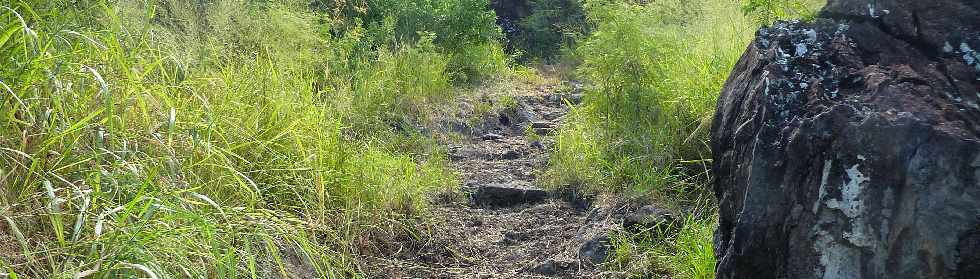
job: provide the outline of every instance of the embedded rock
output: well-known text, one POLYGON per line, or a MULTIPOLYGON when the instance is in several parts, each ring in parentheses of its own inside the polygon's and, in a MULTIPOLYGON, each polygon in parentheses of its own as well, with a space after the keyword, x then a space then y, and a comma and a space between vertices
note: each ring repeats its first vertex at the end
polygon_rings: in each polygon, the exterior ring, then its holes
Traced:
POLYGON ((493 133, 488 133, 481 136, 481 139, 485 141, 496 141, 505 138, 504 136, 499 134, 493 133))
POLYGON ((714 191, 719 202, 719 227, 716 233, 717 278, 974 278, 980 270, 980 142, 980 14, 980 0, 887 0, 865 1, 832 0, 814 23, 780 23, 762 29, 739 61, 721 93, 711 134, 713 154, 714 191))
POLYGON ((528 270, 533 273, 548 276, 553 276, 568 270, 573 267, 573 263, 566 261, 557 261, 553 259, 549 259, 544 262, 537 265, 528 270))
POLYGON ((611 248, 611 239, 608 235, 602 234, 604 235, 598 235, 588 240, 579 246, 578 255, 580 262, 591 265, 598 265, 604 263, 609 256, 611 248))
POLYGON ((649 231, 654 233, 659 232, 678 229, 680 225, 674 214, 667 210, 651 205, 646 205, 627 215, 623 220, 623 227, 634 232, 649 231))
POLYGON ((556 126, 553 122, 547 121, 535 121, 531 122, 531 127, 535 129, 552 129, 556 126))
POLYGON ((548 197, 548 193, 544 190, 516 185, 502 184, 488 184, 490 185, 479 186, 472 196, 474 203, 485 206, 513 206, 523 204, 542 202, 548 197))

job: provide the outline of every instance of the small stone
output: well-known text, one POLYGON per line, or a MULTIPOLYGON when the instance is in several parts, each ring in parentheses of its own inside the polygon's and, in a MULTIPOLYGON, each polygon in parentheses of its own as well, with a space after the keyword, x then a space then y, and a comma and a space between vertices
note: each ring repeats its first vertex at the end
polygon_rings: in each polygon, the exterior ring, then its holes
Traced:
POLYGON ((565 261, 557 261, 553 259, 548 259, 548 260, 528 270, 532 273, 548 276, 556 275, 561 272, 567 270, 572 267, 572 263, 565 261))
POLYGON ((498 134, 492 133, 488 133, 481 136, 481 138, 482 140, 487 141, 495 140, 499 140, 504 138, 504 136, 498 134))
POLYGON ((512 160, 517 159, 521 157, 521 154, 518 152, 514 150, 508 150, 499 156, 501 156, 501 159, 508 160, 512 160))
POLYGON ((531 122, 531 127, 535 129, 552 129, 556 126, 553 122, 547 121, 533 121, 535 122, 531 122))
POLYGON ((680 225, 672 213, 652 205, 648 205, 640 208, 626 217, 623 221, 623 227, 634 232, 647 231, 656 232, 671 229, 677 229, 680 225))
POLYGON ((536 148, 541 149, 545 149, 545 147, 542 143, 541 141, 534 141, 530 143, 530 146, 536 148))
POLYGON ((611 240, 608 235, 602 234, 604 235, 597 236, 587 241, 580 246, 578 253, 578 258, 584 263, 595 265, 604 263, 608 257, 611 247, 611 240))
POLYGON ((548 197, 548 193, 544 190, 508 184, 490 184, 478 187, 476 191, 472 196, 474 203, 485 206, 513 206, 522 204, 537 203, 543 201, 548 197))

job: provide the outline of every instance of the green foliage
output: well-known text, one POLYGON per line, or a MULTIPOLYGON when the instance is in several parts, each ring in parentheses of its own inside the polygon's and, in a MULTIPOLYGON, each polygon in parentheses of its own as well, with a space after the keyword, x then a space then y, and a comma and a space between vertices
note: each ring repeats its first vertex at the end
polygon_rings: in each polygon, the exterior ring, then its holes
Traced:
POLYGON ((746 4, 740 0, 696 2, 677 0, 664 0, 641 4, 619 1, 590 1, 585 9, 595 30, 575 51, 583 60, 578 72, 587 85, 583 104, 574 109, 557 136, 557 146, 552 156, 547 178, 555 187, 578 186, 596 192, 617 192, 671 207, 688 209, 693 213, 679 233, 666 234, 662 232, 621 236, 616 242, 617 255, 613 265, 642 278, 657 277, 664 273, 680 278, 712 278, 715 261, 711 247, 711 234, 714 224, 711 203, 702 202, 710 194, 706 186, 710 180, 708 168, 711 159, 708 134, 719 92, 758 26, 779 19, 804 17, 820 7, 819 1, 751 1, 746 4))
POLYGON ((422 117, 429 105, 452 98, 452 90, 447 70, 449 59, 446 55, 434 51, 430 41, 424 41, 415 46, 397 48, 396 50, 381 49, 378 53, 377 60, 369 65, 361 68, 356 72, 353 86, 358 93, 350 96, 349 105, 351 110, 349 122, 357 124, 358 132, 370 131, 386 124, 403 124, 422 117), (375 118, 366 118, 362 116, 378 116, 375 118))
POLYGON ((646 5, 619 3, 598 4, 588 7, 589 15, 597 26, 595 32, 577 50, 584 60, 578 74, 591 85, 586 89, 585 104, 572 113, 571 120, 560 132, 549 178, 557 185, 583 185, 595 191, 622 191, 669 200, 685 200, 665 197, 700 195, 700 183, 706 179, 703 159, 710 157, 707 145, 707 133, 718 92, 751 35, 755 26, 743 17, 730 18, 731 11, 739 9, 735 3, 717 2, 694 4, 684 1, 659 1, 646 5))
POLYGON ((314 0, 311 5, 329 14, 335 32, 347 32, 359 25, 365 26, 369 40, 379 43, 413 42, 421 38, 419 32, 431 32, 435 34, 435 42, 442 47, 454 49, 466 44, 485 42, 499 38, 500 34, 499 28, 495 24, 495 14, 487 8, 488 2, 483 0, 428 1, 422 0, 314 0))
POLYGON ((636 233, 621 232, 615 235, 613 243, 614 256, 611 262, 611 268, 631 272, 634 278, 641 278, 660 277, 656 274, 669 274, 671 278, 694 279, 706 279, 715 278, 715 269, 716 261, 713 248, 713 234, 716 226, 715 213, 700 206, 685 218, 682 226, 678 227, 666 228, 660 231, 647 231, 636 233))
POLYGON ((504 66, 507 57, 499 54, 503 51, 498 42, 502 36, 499 28, 495 23, 495 14, 488 8, 488 0, 464 0, 442 1, 414 0, 316 0, 310 5, 327 14, 333 34, 356 36, 364 43, 358 46, 365 49, 393 48, 406 45, 414 45, 426 40, 430 41, 443 52, 452 54, 448 71, 453 72, 454 81, 460 82, 475 81, 495 74, 504 66))
MULTIPOLYGON (((425 122, 427 109, 452 104, 455 67, 474 70, 466 75, 491 76, 507 69, 493 42, 477 40, 473 45, 446 47, 424 32, 412 42, 377 45, 365 35, 367 27, 355 26, 343 35, 324 31, 318 14, 299 1, 189 0, 127 1, 82 1, 16 1, 0 9, 0 56, 0 194, 0 240, 18 239, 0 244, 0 272, 28 278, 118 278, 141 277, 172 278, 265 278, 309 274, 329 278, 356 277, 353 243, 378 224, 404 221, 425 211, 426 193, 458 184, 443 151, 431 140, 417 136, 409 124, 425 122)), ((455 9, 457 14, 485 12, 455 9)))
POLYGON ((523 51, 527 58, 540 58, 549 59, 557 55, 564 48, 573 48, 577 39, 587 35, 591 32, 590 24, 587 22, 582 0, 530 0, 530 14, 519 23, 520 30, 515 41, 515 47, 523 51))
POLYGON ((753 16, 760 24, 768 25, 778 20, 783 20, 797 18, 807 20, 812 20, 816 14, 816 9, 819 5, 818 1, 808 0, 746 0, 745 4, 741 7, 744 14, 753 16))
POLYGON ((498 42, 485 42, 476 44, 463 45, 458 50, 453 53, 449 63, 449 69, 453 75, 453 80, 462 81, 477 81, 488 80, 503 73, 510 73, 508 62, 509 58, 498 42))

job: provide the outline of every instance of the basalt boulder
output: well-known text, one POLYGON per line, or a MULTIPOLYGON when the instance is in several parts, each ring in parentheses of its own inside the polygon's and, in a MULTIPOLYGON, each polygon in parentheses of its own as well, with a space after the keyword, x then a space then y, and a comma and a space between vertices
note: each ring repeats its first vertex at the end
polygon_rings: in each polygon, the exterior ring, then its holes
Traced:
POLYGON ((719 203, 719 225, 715 239, 718 278, 977 278, 980 268, 980 150, 980 0, 877 0, 861 1, 831 0, 815 22, 782 22, 761 29, 735 67, 720 96, 711 133, 713 155, 714 190, 719 203))

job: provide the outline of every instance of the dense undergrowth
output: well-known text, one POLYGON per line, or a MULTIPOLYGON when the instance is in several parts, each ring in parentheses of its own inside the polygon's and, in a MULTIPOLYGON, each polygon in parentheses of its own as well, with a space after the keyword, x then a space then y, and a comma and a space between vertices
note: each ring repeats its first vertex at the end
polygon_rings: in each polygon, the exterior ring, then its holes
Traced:
POLYGON ((404 223, 425 215, 427 193, 459 185, 442 148, 423 130, 476 85, 515 77, 510 55, 524 60, 559 61, 586 85, 584 104, 576 107, 558 134, 547 182, 557 186, 573 185, 597 192, 614 192, 686 209, 688 222, 679 232, 619 236, 612 266, 643 275, 667 272, 681 278, 711 278, 714 262, 710 243, 714 211, 706 190, 710 157, 706 136, 719 89, 758 25, 777 18, 796 17, 787 1, 592 1, 550 0, 532 1, 533 14, 519 23, 527 35, 516 39, 517 53, 505 54, 502 35, 486 0, 159 0, 137 1, 89 0, 13 0, 0 5, 0 217, 0 278, 290 278, 305 273, 331 278, 359 277, 357 253, 372 242, 370 230, 405 230, 404 223))
POLYGON ((407 128, 429 120, 432 108, 447 104, 459 93, 453 87, 506 73, 506 56, 498 45, 492 12, 479 7, 480 1, 449 1, 408 11, 410 0, 367 2, 350 10, 366 15, 346 16, 304 1, 178 0, 137 1, 12 1, 0 9, 0 167, 0 276, 31 278, 99 278, 138 277, 165 278, 261 278, 292 277, 307 274, 338 278, 357 275, 355 243, 366 243, 363 232, 419 215, 425 209, 425 193, 458 185, 443 152, 433 141, 407 128), (438 18, 436 23, 411 22, 421 18, 438 18))

